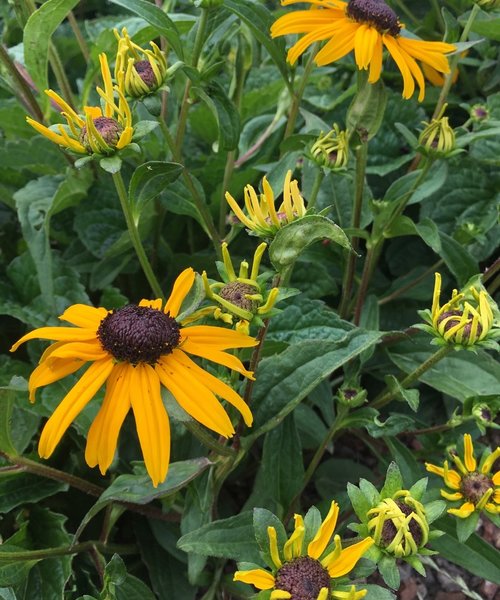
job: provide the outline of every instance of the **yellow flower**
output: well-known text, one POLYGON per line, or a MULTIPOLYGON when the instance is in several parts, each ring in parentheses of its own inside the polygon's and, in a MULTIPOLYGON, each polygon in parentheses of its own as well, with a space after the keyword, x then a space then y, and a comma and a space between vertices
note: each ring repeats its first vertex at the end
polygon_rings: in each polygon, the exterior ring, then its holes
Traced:
POLYGON ((244 189, 244 198, 247 216, 230 193, 226 191, 225 198, 238 219, 251 231, 260 236, 269 237, 275 234, 280 228, 305 215, 306 209, 296 180, 291 181, 292 173, 289 169, 285 178, 283 192, 283 201, 276 211, 273 191, 265 176, 262 181, 263 193, 258 196, 253 186, 247 185, 244 189))
POLYGON ((368 522, 368 528, 374 539, 374 543, 397 558, 405 557, 417 554, 420 549, 429 541, 429 527, 425 514, 425 510, 422 504, 411 496, 409 490, 400 490, 390 498, 384 499, 375 507, 368 511, 367 515, 372 517, 368 522))
POLYGON ((264 242, 259 245, 255 252, 250 274, 248 261, 241 262, 238 276, 237 277, 228 249, 228 245, 225 241, 222 246, 223 265, 218 269, 224 282, 209 283, 206 271, 202 274, 206 295, 210 299, 216 302, 220 306, 203 308, 191 315, 190 319, 196 320, 200 316, 212 313, 214 317, 232 325, 235 317, 239 319, 235 327, 237 331, 248 334, 251 321, 261 325, 263 318, 267 318, 273 308, 279 293, 279 288, 272 288, 268 293, 263 278, 264 276, 259 276, 259 268, 262 256, 268 245, 264 242))
POLYGON ((491 472, 495 462, 500 456, 500 445, 491 453, 485 455, 479 463, 475 457, 471 434, 464 434, 464 450, 463 459, 453 453, 452 458, 457 470, 449 468, 448 461, 444 461, 443 468, 430 463, 426 463, 426 469, 430 472, 442 477, 447 488, 441 491, 441 495, 450 502, 461 502, 460 508, 449 508, 447 512, 461 518, 467 518, 475 512, 484 510, 495 515, 500 514, 500 471, 491 472))
POLYGON ((272 590, 270 600, 302 598, 306 597, 316 600, 326 600, 330 598, 349 600, 358 600, 366 596, 367 590, 356 591, 354 586, 347 592, 332 590, 332 580, 348 574, 363 555, 373 544, 372 538, 368 537, 344 549, 339 535, 335 535, 333 549, 326 551, 336 525, 339 511, 338 503, 332 501, 329 512, 316 533, 308 531, 302 515, 294 515, 294 530, 282 548, 278 548, 277 531, 272 525, 267 528, 269 543, 269 551, 274 567, 272 572, 262 569, 254 569, 235 572, 234 580, 254 585, 258 590, 272 590), (304 541, 311 538, 309 544, 304 541))
POLYGON ((325 134, 322 132, 311 148, 311 156, 318 165, 333 170, 342 170, 346 168, 349 156, 349 140, 347 131, 341 131, 337 123, 335 123, 332 130, 325 134))
MULTIPOLYGON (((493 328, 494 320, 493 313, 489 303, 487 293, 483 290, 479 290, 472 286, 464 293, 453 290, 451 300, 440 306, 441 282, 441 277, 440 273, 435 273, 435 283, 432 308, 429 319, 428 310, 421 313, 431 326, 430 331, 439 336, 443 343, 469 347, 483 341, 493 328), (465 298, 468 293, 470 301, 465 298)), ((428 330, 427 326, 422 326, 428 330)))
POLYGON ((113 86, 106 56, 102 52, 99 56, 102 77, 104 82, 104 89, 96 88, 103 101, 103 110, 99 107, 84 106, 83 115, 77 114, 56 92, 49 90, 44 91, 61 110, 61 113, 66 120, 67 126, 60 124, 56 126, 58 133, 26 116, 26 121, 37 131, 55 143, 80 154, 89 154, 110 155, 131 143, 133 132, 131 111, 120 86, 113 86), (114 95, 116 91, 118 100, 114 95))
POLYGON ((406 100, 414 94, 416 80, 420 90, 418 100, 423 101, 425 93, 425 82, 421 69, 416 61, 429 65, 441 73, 449 73, 449 65, 445 54, 456 50, 454 45, 441 42, 430 42, 406 37, 401 34, 403 27, 394 11, 381 0, 352 0, 345 2, 338 0, 281 0, 284 6, 305 1, 320 10, 301 10, 281 16, 271 27, 272 37, 290 34, 305 34, 288 50, 288 60, 292 65, 315 42, 328 40, 315 57, 316 64, 322 66, 335 62, 353 50, 357 67, 369 71, 368 82, 375 83, 381 76, 384 46, 388 50, 398 67, 403 77, 403 96, 406 100))
POLYGON ((167 71, 167 62, 164 54, 154 42, 150 42, 151 50, 142 48, 132 41, 126 28, 122 28, 122 37, 115 28, 114 33, 118 43, 115 67, 115 78, 117 82, 123 82, 123 89, 126 95, 135 98, 141 98, 153 92, 163 84, 167 71))
POLYGON ((92 363, 61 402, 47 422, 41 434, 38 451, 42 458, 50 457, 68 427, 102 386, 106 384, 104 401, 88 432, 85 458, 90 467, 98 465, 103 475, 113 460, 120 428, 131 407, 134 414, 138 436, 147 470, 155 487, 166 478, 169 463, 170 445, 169 419, 161 399, 161 384, 168 389, 182 408, 196 420, 224 437, 232 436, 235 428, 216 396, 220 396, 240 412, 249 427, 252 423, 251 410, 234 390, 196 364, 187 354, 204 358, 232 369, 249 378, 254 377, 236 357, 224 350, 257 345, 254 339, 232 330, 206 326, 183 327, 176 319, 182 303, 192 286, 196 274, 188 267, 175 281, 171 295, 162 309, 162 300, 143 300, 137 305, 129 305, 113 311, 77 304, 68 308, 60 318, 77 327, 43 327, 30 332, 13 345, 11 352, 28 340, 40 338, 55 341, 44 352, 29 381, 30 402, 34 402, 36 390, 79 370, 87 361, 92 363))

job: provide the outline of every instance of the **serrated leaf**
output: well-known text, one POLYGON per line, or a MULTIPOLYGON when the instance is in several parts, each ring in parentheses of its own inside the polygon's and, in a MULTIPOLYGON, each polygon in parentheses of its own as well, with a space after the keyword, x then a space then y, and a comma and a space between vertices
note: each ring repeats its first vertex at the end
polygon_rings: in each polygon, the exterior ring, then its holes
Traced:
POLYGON ((278 230, 278 231, 269 247, 269 255, 272 263, 278 271, 295 263, 300 254, 310 245, 317 241, 327 239, 347 249, 352 249, 348 238, 342 229, 328 218, 318 215, 307 215, 299 219, 292 222, 278 230))
POLYGON ((398 590, 400 586, 400 576, 398 568, 396 564, 396 560, 392 557, 384 555, 378 563, 377 566, 380 573, 385 583, 394 590, 398 590))

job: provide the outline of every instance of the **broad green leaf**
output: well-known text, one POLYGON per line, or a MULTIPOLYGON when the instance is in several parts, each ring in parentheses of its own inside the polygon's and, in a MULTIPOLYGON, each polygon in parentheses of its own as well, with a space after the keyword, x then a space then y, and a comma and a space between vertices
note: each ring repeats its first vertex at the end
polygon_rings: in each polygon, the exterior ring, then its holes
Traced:
POLYGON ((176 180, 182 171, 183 167, 178 163, 155 161, 149 161, 137 167, 133 174, 130 182, 128 194, 129 200, 136 224, 138 224, 142 210, 148 202, 156 197, 172 182, 176 180))
POLYGON ((38 90, 42 91, 48 88, 48 75, 47 71, 48 63, 49 47, 52 35, 56 29, 70 11, 78 4, 78 0, 47 0, 44 4, 37 9, 29 18, 24 29, 23 43, 24 45, 24 54, 26 67, 33 80, 35 85, 38 90))
POLYGON ((30 503, 35 503, 43 499, 51 496, 57 493, 68 489, 68 485, 60 482, 45 478, 25 472, 7 472, 0 475, 0 513, 8 513, 14 508, 30 503))
POLYGON ((389 465, 387 470, 386 477, 383 488, 380 493, 382 497, 391 497, 397 492, 403 488, 403 482, 400 470, 396 462, 392 461, 389 465))
POLYGON ((215 81, 211 81, 204 89, 200 87, 193 87, 192 90, 206 105, 217 122, 218 132, 218 151, 223 150, 233 150, 237 147, 240 133, 240 122, 239 115, 234 105, 230 100, 221 86, 215 81))
MULTIPOLYGON (((278 548, 283 548, 287 540, 287 535, 283 524, 280 519, 269 510, 262 508, 254 508, 253 513, 253 530, 254 536, 262 557, 266 563, 271 568, 275 568, 274 562, 270 553, 270 544, 268 531, 268 527, 273 527, 276 532, 278 548)), ((256 562, 261 562, 257 560, 256 562)))
POLYGON ((381 126, 384 115, 387 102, 387 94, 382 80, 380 79, 375 83, 368 83, 367 73, 364 77, 363 83, 354 98, 347 112, 346 127, 348 131, 357 133, 361 141, 368 141, 375 136, 381 126))
POLYGON ((24 581, 33 567, 39 562, 39 559, 33 560, 13 560, 1 555, 11 552, 16 552, 23 551, 23 548, 7 543, 5 543, 0 546, 0 586, 16 586, 24 581))
POLYGON ((279 271, 294 264, 299 256, 308 246, 317 241, 325 239, 329 240, 347 249, 351 249, 351 245, 346 235, 343 230, 329 219, 323 216, 317 215, 307 215, 299 219, 292 222, 279 230, 269 247, 269 256, 275 268, 279 271))
POLYGON ((168 17, 166 13, 154 4, 144 0, 110 0, 112 3, 127 9, 139 16, 152 25, 160 35, 164 36, 171 46, 181 61, 184 57, 183 46, 175 23, 168 17))
POLYGON ((396 596, 389 590, 380 586, 372 584, 362 584, 361 588, 367 590, 368 592, 366 596, 366 600, 396 600, 396 596))
POLYGON ((380 573, 385 583, 394 590, 398 590, 400 586, 400 576, 398 568, 396 564, 396 560, 392 557, 384 555, 378 563, 377 566, 380 573))
POLYGON ((0 389, 0 451, 4 452, 14 457, 17 453, 11 438, 12 418, 13 408, 15 400, 15 396, 14 392, 10 390, 0 389))
POLYGON ((178 542, 178 547, 187 552, 192 552, 206 556, 213 556, 232 559, 238 561, 242 560, 259 563, 260 557, 257 544, 254 537, 253 522, 253 514, 250 510, 237 515, 210 523, 181 537, 178 542))
POLYGON ((392 202, 407 196, 409 197, 408 204, 414 204, 422 201, 432 194, 440 190, 447 180, 448 170, 447 164, 443 161, 437 161, 430 169, 424 179, 417 188, 413 191, 415 185, 421 174, 418 170, 404 175, 393 183, 385 193, 384 200, 392 202))
POLYGON ((431 546, 433 550, 437 550, 441 556, 454 563, 464 568, 476 576, 500 585, 500 571, 498 567, 500 563, 500 551, 490 544, 482 539, 476 534, 472 534, 468 539, 466 543, 462 543, 455 538, 455 520, 448 516, 436 522, 436 528, 440 530, 445 531, 445 535, 433 540, 431 546))
MULTIPOLYGON (((500 365, 494 357, 482 350, 478 350, 477 354, 469 351, 461 350, 448 355, 423 374, 419 380, 428 385, 463 402, 469 397, 498 394, 498 383, 500 379, 500 365)), ((430 336, 424 335, 417 335, 412 340, 403 342, 394 347, 388 352, 389 356, 399 369, 406 373, 412 372, 436 351, 436 346, 430 345, 430 336)))
POLYGON ((390 375, 385 378, 385 380, 388 385, 390 390, 397 393, 396 397, 401 399, 407 402, 407 403, 414 412, 417 412, 420 400, 419 395, 419 390, 415 389, 407 389, 403 387, 400 382, 396 377, 390 375))
MULTIPOLYGON (((482 11, 475 17, 470 30, 484 37, 496 41, 500 41, 500 16, 498 16, 498 12, 489 13, 482 11)), ((464 22, 465 15, 458 19, 460 22, 464 22)))
POLYGON ((457 279, 457 283, 461 286, 465 284, 469 279, 479 272, 479 266, 477 262, 471 255, 464 246, 450 236, 443 232, 440 232, 441 246, 441 255, 449 269, 457 279))

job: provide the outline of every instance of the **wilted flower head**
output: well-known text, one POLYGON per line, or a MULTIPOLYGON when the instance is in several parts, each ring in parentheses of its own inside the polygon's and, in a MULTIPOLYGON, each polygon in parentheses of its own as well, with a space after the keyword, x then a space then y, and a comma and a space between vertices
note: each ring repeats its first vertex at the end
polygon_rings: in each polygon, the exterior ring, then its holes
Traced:
POLYGON ((305 519, 300 515, 294 514, 294 530, 287 540, 283 528, 278 529, 274 526, 267 526, 268 547, 262 548, 263 554, 267 559, 271 572, 261 568, 236 571, 234 580, 254 585, 258 590, 272 590, 270 598, 274 599, 305 600, 327 600, 331 598, 341 600, 359 600, 366 595, 367 590, 357 590, 353 585, 346 592, 338 589, 336 580, 351 572, 359 560, 374 542, 369 536, 343 549, 339 534, 334 536, 333 547, 328 546, 336 525, 339 511, 338 504, 333 501, 328 514, 322 522, 318 511, 312 508, 305 519))
POLYGON ((262 181, 263 193, 258 195, 251 184, 244 187, 244 198, 247 214, 245 214, 231 194, 226 191, 225 198, 238 219, 243 224, 252 232, 259 236, 266 237, 271 237, 282 227, 305 215, 306 209, 296 180, 291 180, 292 173, 290 169, 286 175, 283 190, 283 201, 276 211, 274 193, 265 176, 262 181))
POLYGON ((167 72, 167 63, 165 55, 154 42, 150 41, 151 50, 142 48, 131 40, 126 28, 122 28, 121 36, 115 28, 114 33, 118 43, 115 67, 115 78, 117 82, 123 80, 123 88, 126 95, 135 98, 141 98, 154 92, 164 83, 167 72))
POLYGON ((269 278, 267 274, 259 275, 259 269, 262 256, 267 246, 267 243, 261 243, 255 251, 251 272, 247 261, 241 261, 238 275, 236 275, 226 241, 222 245, 223 263, 218 263, 218 269, 223 282, 209 283, 206 271, 202 275, 206 294, 209 299, 215 301, 218 306, 205 308, 195 312, 191 317, 196 318, 205 314, 213 314, 214 317, 232 325, 236 317, 236 330, 248 334, 252 321, 262 326, 262 319, 269 317, 279 295, 279 288, 275 287, 268 291, 264 282, 269 278))
POLYGON ((334 124, 332 130, 325 134, 322 132, 311 148, 311 158, 320 166, 330 170, 343 170, 347 165, 349 154, 349 143, 347 131, 341 131, 338 125, 334 124))
POLYGON ((383 499, 377 506, 368 511, 369 520, 368 527, 376 545, 397 558, 405 557, 417 554, 422 547, 427 543, 429 534, 429 526, 427 522, 423 505, 412 497, 408 490, 400 490, 391 497, 383 499))
POLYGON ((67 125, 58 124, 55 128, 58 132, 43 125, 28 117, 26 119, 29 124, 40 133, 55 143, 80 154, 110 155, 130 144, 134 132, 130 108, 125 98, 122 88, 118 85, 113 86, 106 55, 101 53, 99 57, 104 85, 104 89, 98 87, 97 91, 102 99, 103 107, 84 106, 83 115, 78 114, 55 92, 49 89, 45 92, 61 110, 61 113, 67 121, 67 125))
MULTIPOLYGON (((305 0, 313 10, 298 10, 278 18, 271 28, 272 38, 289 34, 304 34, 288 51, 288 60, 292 65, 315 42, 327 41, 315 56, 314 61, 319 66, 327 65, 340 59, 353 50, 357 68, 369 71, 368 81, 373 84, 380 79, 383 62, 383 52, 385 47, 396 63, 403 77, 403 97, 407 99, 413 95, 416 81, 420 89, 418 100, 423 101, 425 94, 425 82, 421 69, 417 62, 429 65, 441 73, 449 73, 449 65, 445 54, 455 51, 455 46, 442 42, 431 42, 415 39, 404 34, 404 28, 397 15, 383 0, 351 0, 347 2, 340 0, 305 0)), ((281 0, 284 6, 298 3, 304 0, 281 0)))
POLYGON ((448 118, 443 116, 446 109, 447 105, 445 104, 436 118, 432 119, 430 123, 422 122, 425 127, 419 137, 419 150, 426 155, 436 157, 443 157, 452 155, 455 148, 455 134, 453 128, 449 125, 448 118))
POLYGON ((464 449, 462 458, 455 452, 451 453, 451 458, 457 469, 449 469, 449 461, 445 460, 442 467, 426 462, 426 469, 430 472, 442 477, 447 489, 441 490, 441 496, 456 506, 459 502, 461 506, 448 509, 448 513, 464 519, 469 517, 474 513, 484 510, 493 515, 500 515, 500 471, 492 472, 496 461, 500 456, 500 446, 492 452, 488 449, 484 452, 480 461, 476 460, 471 434, 465 434, 463 440, 464 449))
POLYGON ((436 272, 432 309, 418 312, 429 325, 416 325, 420 328, 434 335, 435 339, 434 343, 441 345, 453 345, 458 348, 464 348, 469 349, 480 344, 487 347, 496 348, 497 344, 488 338, 498 337, 498 329, 494 325, 494 316, 490 302, 493 303, 486 291, 475 286, 471 286, 460 292, 453 290, 451 299, 443 305, 440 305, 441 284, 441 275, 436 272))

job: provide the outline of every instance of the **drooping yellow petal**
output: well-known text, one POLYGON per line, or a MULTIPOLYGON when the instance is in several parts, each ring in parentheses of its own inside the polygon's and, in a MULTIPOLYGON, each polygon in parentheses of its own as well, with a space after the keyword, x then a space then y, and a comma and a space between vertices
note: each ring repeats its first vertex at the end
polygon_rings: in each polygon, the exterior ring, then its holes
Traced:
POLYGON ((113 361, 107 358, 92 364, 61 402, 47 422, 43 430, 40 438, 38 450, 40 457, 47 458, 52 454, 62 436, 76 417, 93 397, 104 383, 110 374, 113 368, 113 361))
POLYGON ((355 59, 358 69, 367 69, 372 59, 375 45, 380 37, 380 35, 376 28, 367 24, 361 24, 357 30, 355 36, 354 43, 355 59))
POLYGON ((182 350, 190 354, 204 358, 227 367, 241 374, 250 379, 254 379, 253 372, 246 370, 240 360, 235 356, 231 354, 214 349, 206 345, 194 343, 189 339, 187 339, 181 343, 182 350))
POLYGON ((106 317, 109 311, 102 307, 96 308, 91 306, 80 304, 76 304, 67 308, 62 315, 58 316, 60 320, 68 322, 76 326, 88 329, 93 329, 97 330, 102 319, 106 317))
POLYGON ((369 72, 368 82, 373 84, 380 79, 382 69, 383 49, 382 38, 380 34, 379 34, 373 48, 369 72))
POLYGON ((221 327, 199 325, 181 329, 182 340, 186 340, 180 343, 185 344, 187 341, 220 350, 225 350, 233 348, 253 347, 258 344, 258 341, 248 335, 242 334, 230 329, 225 329, 221 327))
POLYGON ((36 390, 40 387, 44 386, 59 380, 70 374, 75 372, 83 366, 83 361, 78 359, 52 359, 41 362, 30 375, 29 384, 29 396, 30 402, 34 402, 36 390))
POLYGON ((330 564, 325 566, 332 578, 340 577, 350 572, 355 566, 364 553, 373 545, 374 541, 370 536, 361 541, 343 549, 338 557, 330 564))
POLYGON ((460 508, 456 509, 450 508, 447 512, 458 517, 462 518, 466 518, 470 516, 474 512, 475 508, 474 504, 470 502, 465 502, 460 508))
MULTIPOLYGON (((278 18, 271 27, 270 31, 273 38, 284 35, 302 33, 307 33, 318 30, 320 26, 331 25, 332 19, 332 15, 330 11, 321 10, 319 11, 303 10, 288 13, 278 18)), ((339 10, 334 14, 344 17, 339 10)))
POLYGON ((176 279, 173 286, 172 291, 165 305, 164 312, 169 313, 171 317, 175 318, 178 314, 182 303, 192 287, 195 277, 195 271, 190 267, 181 272, 180 274, 176 279))
POLYGON ((477 464, 474 454, 472 439, 470 434, 464 434, 464 462, 466 467, 469 472, 475 472, 477 464))
POLYGON ((84 121, 73 109, 61 96, 52 90, 48 89, 50 90, 45 90, 45 94, 67 114, 69 118, 73 120, 77 123, 80 128, 84 126, 84 121))
POLYGON ((59 145, 65 145, 65 141, 62 135, 58 134, 50 129, 34 120, 29 117, 26 117, 26 122, 36 130, 37 132, 46 137, 51 141, 59 145))
POLYGON ((35 339, 46 339, 56 341, 83 341, 95 339, 96 335, 95 330, 81 328, 81 329, 69 327, 43 327, 34 330, 25 335, 12 346, 10 350, 12 352, 16 351, 19 346, 27 341, 35 339))
POLYGON ((308 555, 314 559, 318 559, 324 551, 332 536, 337 522, 339 511, 339 505, 334 501, 332 501, 330 509, 326 517, 323 521, 315 536, 308 546, 308 555))
POLYGON ((69 342, 65 343, 51 353, 52 358, 79 359, 85 361, 98 361, 110 355, 102 346, 98 339, 79 342, 69 342))
POLYGON ((253 222, 247 217, 234 199, 229 192, 226 192, 225 195, 226 200, 240 222, 244 224, 247 228, 252 230, 255 226, 253 222))
POLYGON ((396 63, 403 77, 403 92, 402 94, 403 98, 408 99, 412 97, 415 89, 415 83, 409 67, 399 47, 396 39, 389 34, 383 34, 382 39, 384 44, 387 48, 392 57, 396 63))
POLYGON ((303 36, 288 50, 287 56, 287 60, 292 66, 296 63, 298 59, 312 44, 332 37, 336 30, 329 22, 326 26, 319 27, 303 36))
POLYGON ((174 356, 170 355, 164 358, 160 358, 155 366, 155 370, 162 383, 173 395, 181 407, 196 420, 205 426, 225 437, 231 437, 234 433, 234 429, 227 414, 213 393, 199 381, 191 375, 189 370, 176 360, 174 356))
POLYGON ((290 592, 283 590, 281 590, 277 589, 272 591, 270 596, 270 600, 290 600, 292 597, 290 592))
POLYGON ((154 487, 163 482, 167 474, 170 454, 170 428, 168 416, 161 399, 160 386, 160 380, 155 370, 149 364, 141 363, 135 367, 131 367, 129 378, 130 382, 130 401, 134 415, 139 440, 146 468, 154 487))
POLYGON ((403 58, 410 71, 412 76, 418 84, 419 88, 419 92, 418 101, 422 102, 425 96, 425 80, 422 72, 420 68, 414 59, 409 53, 405 51, 403 47, 399 46, 400 51, 403 58))
POLYGON ((331 40, 328 41, 315 57, 315 63, 319 66, 323 66, 338 60, 354 49, 354 41, 356 32, 360 25, 346 20, 338 30, 331 40))
POLYGON ((444 490, 440 491, 441 496, 445 498, 450 501, 455 501, 462 500, 464 495, 460 492, 449 493, 444 490))
POLYGON ((273 589, 275 582, 274 576, 270 573, 262 569, 252 569, 254 570, 242 571, 236 571, 233 577, 233 580, 254 585, 257 589, 264 590, 273 589))
POLYGON ((212 392, 216 394, 225 400, 237 409, 243 417, 244 421, 247 426, 251 426, 253 421, 253 416, 251 410, 241 397, 229 386, 213 375, 204 370, 186 355, 182 350, 174 349, 172 355, 178 363, 182 364, 191 378, 195 378, 198 380, 212 392))
POLYGON ((99 465, 100 472, 104 475, 113 460, 116 449, 119 432, 130 407, 130 385, 129 376, 133 367, 125 362, 115 366, 106 384, 106 391, 103 403, 88 432, 85 454, 85 459, 88 465, 92 467, 99 465))

